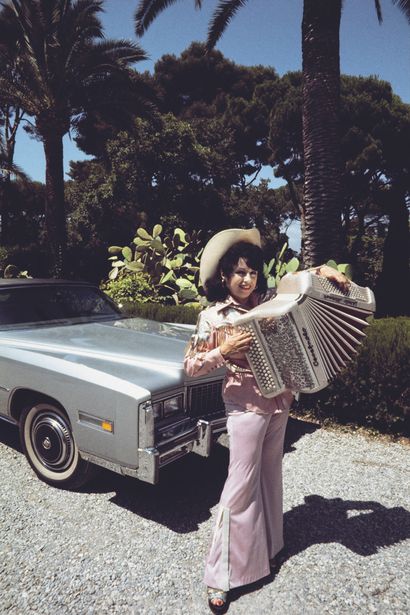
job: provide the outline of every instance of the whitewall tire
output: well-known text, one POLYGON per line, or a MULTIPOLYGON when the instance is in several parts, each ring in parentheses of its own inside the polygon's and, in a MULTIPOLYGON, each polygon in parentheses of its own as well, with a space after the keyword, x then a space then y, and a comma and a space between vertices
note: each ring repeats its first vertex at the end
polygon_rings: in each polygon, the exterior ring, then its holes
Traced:
POLYGON ((20 422, 20 437, 23 450, 31 466, 40 479, 51 485, 67 489, 80 487, 95 474, 95 467, 81 459, 77 446, 73 437, 69 420, 64 411, 51 403, 39 403, 34 406, 25 409, 22 414, 20 422))

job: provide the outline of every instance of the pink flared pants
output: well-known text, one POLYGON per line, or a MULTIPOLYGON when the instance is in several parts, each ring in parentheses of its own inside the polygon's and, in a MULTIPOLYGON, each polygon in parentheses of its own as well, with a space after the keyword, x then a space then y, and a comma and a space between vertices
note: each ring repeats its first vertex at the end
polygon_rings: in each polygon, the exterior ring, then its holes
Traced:
POLYGON ((206 563, 204 581, 206 585, 227 591, 233 588, 254 582, 270 573, 269 562, 283 547, 282 461, 284 436, 288 417, 288 409, 281 412, 269 414, 258 414, 251 412, 230 415, 226 424, 230 440, 230 458, 228 474, 221 496, 212 543, 206 563))

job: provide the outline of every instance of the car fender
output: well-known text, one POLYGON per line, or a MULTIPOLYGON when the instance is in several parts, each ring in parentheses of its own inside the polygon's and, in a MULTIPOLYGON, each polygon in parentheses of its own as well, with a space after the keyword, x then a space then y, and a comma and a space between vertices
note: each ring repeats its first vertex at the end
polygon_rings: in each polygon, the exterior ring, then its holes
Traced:
POLYGON ((3 346, 1 350, 0 363, 1 387, 8 392, 7 414, 10 418, 14 395, 22 389, 32 391, 53 398, 63 407, 69 418, 75 440, 80 451, 90 453, 132 467, 136 467, 138 456, 138 410, 139 404, 150 399, 150 393, 147 389, 81 364, 59 358, 42 355, 38 353, 3 346), (103 422, 111 427, 111 432, 103 428, 103 422))

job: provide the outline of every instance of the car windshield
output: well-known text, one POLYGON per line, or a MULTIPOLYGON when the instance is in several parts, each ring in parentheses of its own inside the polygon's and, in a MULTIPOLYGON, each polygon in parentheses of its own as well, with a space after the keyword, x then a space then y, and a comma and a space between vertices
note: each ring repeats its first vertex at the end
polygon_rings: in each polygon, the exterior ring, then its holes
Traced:
POLYGON ((98 288, 84 285, 64 285, 52 284, 48 285, 35 285, 0 288, 0 329, 25 326, 33 324, 40 324, 59 323, 70 324, 90 321, 121 318, 121 314, 117 307, 98 288))

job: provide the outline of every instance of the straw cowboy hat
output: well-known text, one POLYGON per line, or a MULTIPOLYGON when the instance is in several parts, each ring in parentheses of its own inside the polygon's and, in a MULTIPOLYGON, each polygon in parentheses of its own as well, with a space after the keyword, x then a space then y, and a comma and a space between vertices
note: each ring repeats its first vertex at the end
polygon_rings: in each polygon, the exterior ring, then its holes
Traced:
POLYGON ((229 229, 221 231, 214 235, 207 243, 203 251, 200 263, 200 280, 203 286, 217 271, 218 265, 220 260, 230 247, 239 242, 246 242, 261 247, 261 240, 259 230, 255 228, 250 229, 229 229))

